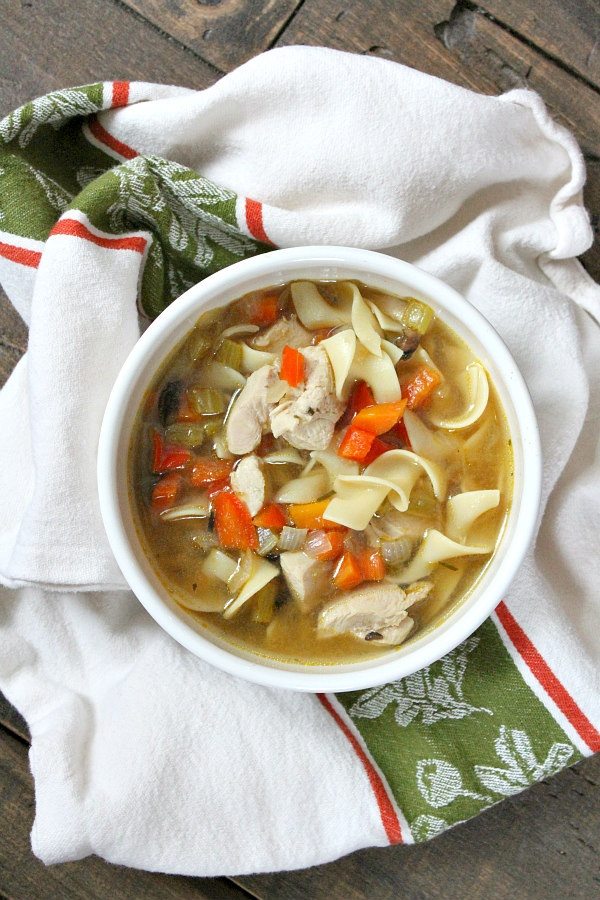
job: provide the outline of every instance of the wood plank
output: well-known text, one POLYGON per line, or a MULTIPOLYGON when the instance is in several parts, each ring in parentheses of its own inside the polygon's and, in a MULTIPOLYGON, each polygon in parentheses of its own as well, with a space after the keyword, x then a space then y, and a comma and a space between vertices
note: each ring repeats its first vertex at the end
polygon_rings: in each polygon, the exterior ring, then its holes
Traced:
POLYGON ((600 11, 597 0, 548 0, 525 3, 521 0, 478 0, 477 6, 489 13, 499 22, 505 25, 543 51, 551 55, 590 82, 600 88, 600 11))
POLYGON ((113 900, 129 900, 133 897, 142 897, 146 900, 179 900, 209 898, 213 900, 243 900, 260 895, 245 890, 224 878, 189 878, 151 873, 111 865, 96 857, 92 857, 76 862, 46 867, 31 854, 29 837, 34 811, 33 785, 27 762, 27 746, 0 728, 0 808, 2 812, 2 839, 0 843, 0 896, 17 900, 47 900, 51 898, 64 898, 70 900, 104 900, 109 897, 113 900))
POLYGON ((4 695, 0 691, 0 727, 4 727, 8 731, 21 740, 25 742, 29 742, 30 738, 28 727, 26 722, 13 706, 9 702, 4 695))
POLYGON ((598 827, 598 790, 600 782, 600 757, 594 757, 492 808, 483 814, 424 845, 364 850, 330 864, 302 871, 239 878, 235 880, 270 900, 369 900, 424 900, 488 900, 492 897, 496 900, 545 900, 565 897, 588 900, 598 896, 600 881, 598 862, 600 839, 598 827))
POLYGON ((164 37, 151 25, 114 0, 45 0, 34 5, 18 0, 0 0, 0 12, 2 24, 0 31, 0 116, 5 114, 25 101, 54 89, 106 79, 136 79, 178 84, 199 89, 209 86, 218 77, 213 69, 182 47, 164 37))
POLYGON ((162 0, 123 0, 129 7, 211 63, 222 71, 229 71, 270 46, 300 4, 301 0, 200 0, 171 0, 167 3, 162 0))
POLYGON ((23 321, 10 303, 0 287, 0 388, 3 384, 27 346, 27 330, 23 321))
MULTIPOLYGON (((340 0, 325 7, 317 0, 306 0, 278 42, 281 46, 299 43, 343 49, 389 58, 469 88, 491 94, 502 92, 518 87, 528 87, 539 92, 556 118, 574 132, 587 156, 593 159, 600 157, 600 100, 596 91, 500 26, 469 4, 447 0, 423 0, 419 3, 409 1, 393 4, 386 0, 340 0)), ((599 217, 600 173, 596 166, 591 166, 586 197, 592 217, 599 217)), ((597 244, 583 258, 592 277, 600 278, 600 248, 597 244)), ((541 8, 539 4, 529 3, 529 8, 541 8)))

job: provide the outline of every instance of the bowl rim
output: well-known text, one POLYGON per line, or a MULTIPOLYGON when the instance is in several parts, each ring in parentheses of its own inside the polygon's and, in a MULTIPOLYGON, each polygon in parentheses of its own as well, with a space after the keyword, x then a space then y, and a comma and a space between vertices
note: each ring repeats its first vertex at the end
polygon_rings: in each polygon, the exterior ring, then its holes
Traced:
POLYGON ((228 673, 265 686, 320 693, 365 689, 404 677, 439 660, 474 632, 499 603, 525 557, 535 532, 541 500, 542 458, 538 428, 534 408, 527 386, 508 348, 488 320, 473 305, 448 284, 408 262, 380 252, 340 246, 303 246, 270 251, 227 266, 188 289, 153 321, 132 348, 115 381, 103 417, 98 446, 97 474, 100 509, 109 543, 124 578, 140 602, 163 629, 192 653, 228 673), (146 364, 153 350, 193 314, 198 315, 221 293, 232 294, 228 302, 245 293, 244 284, 253 279, 285 273, 285 268, 341 266, 365 274, 353 276, 369 283, 369 276, 398 282, 432 298, 476 336, 506 378, 502 386, 514 406, 521 440, 528 449, 523 455, 523 473, 519 503, 512 534, 492 583, 461 614, 462 604, 458 605, 446 622, 431 630, 422 646, 407 645, 405 651, 372 658, 372 664, 340 672, 337 666, 289 665, 263 660, 259 655, 240 655, 239 647, 212 642, 172 610, 149 582, 131 545, 121 510, 119 495, 119 468, 127 462, 116 458, 128 399, 136 383, 145 375, 146 388, 157 367, 146 372, 146 364))

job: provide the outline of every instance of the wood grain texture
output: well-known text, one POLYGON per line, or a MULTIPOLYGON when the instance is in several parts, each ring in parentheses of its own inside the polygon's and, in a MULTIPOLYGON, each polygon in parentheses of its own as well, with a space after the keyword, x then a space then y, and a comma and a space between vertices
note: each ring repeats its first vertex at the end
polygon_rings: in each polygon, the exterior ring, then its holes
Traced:
POLYGON ((521 0, 478 0, 477 6, 494 16, 497 21, 505 25, 547 54, 552 56, 590 82, 600 88, 600 9, 597 0, 546 0, 542 3, 525 3, 521 0))
POLYGON ((228 71, 270 46, 293 14, 301 0, 206 0, 123 0, 128 6, 210 62, 222 71, 228 71))
MULTIPOLYGON (((483 93, 495 94, 519 87, 528 87, 540 93, 555 117, 573 131, 587 156, 592 160, 600 158, 600 95, 595 88, 586 84, 509 31, 493 21, 470 3, 447 0, 405 0, 392 4, 386 0, 340 0, 323 7, 319 0, 307 0, 277 43, 284 45, 303 43, 373 54, 398 61, 483 93)), ((597 245, 585 254, 585 264, 594 278, 600 278, 600 249, 597 245)), ((587 202, 595 204, 599 192, 597 167, 590 167, 587 202)), ((541 3, 518 4, 541 12, 546 6, 541 3)), ((600 206, 588 206, 593 217, 600 216, 600 206)), ((563 14, 568 17, 568 3, 563 14)))
POLYGON ((218 77, 213 69, 176 43, 165 38, 153 27, 114 0, 0 0, 0 116, 5 114, 25 101, 54 89, 107 79, 136 79, 177 84, 199 89, 209 86, 218 77))
POLYGON ((236 885, 228 879, 200 879, 154 874, 110 865, 95 857, 47 868, 31 854, 29 836, 34 813, 33 786, 27 760, 27 746, 0 729, 0 807, 2 818, 2 837, 0 841, 0 896, 18 900, 91 900, 97 899, 128 900, 142 897, 146 900, 184 900, 188 898, 218 900, 246 900, 254 895, 236 885))
POLYGON ((474 819, 424 845, 364 850, 330 864, 301 871, 238 879, 240 883, 269 900, 331 900, 398 900, 536 900, 557 900, 566 896, 578 900, 594 900, 600 893, 598 806, 600 779, 600 757, 596 757, 531 788, 525 793, 506 800, 474 819))

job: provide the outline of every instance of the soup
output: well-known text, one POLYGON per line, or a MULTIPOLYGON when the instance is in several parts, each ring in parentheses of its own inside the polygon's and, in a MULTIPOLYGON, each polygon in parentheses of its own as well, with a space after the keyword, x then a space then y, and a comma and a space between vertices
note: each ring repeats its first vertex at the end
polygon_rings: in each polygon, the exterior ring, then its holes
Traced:
POLYGON ((501 536, 512 494, 512 451, 506 421, 488 372, 465 344, 424 302, 385 294, 360 283, 299 281, 248 294, 218 310, 206 312, 162 366, 145 398, 134 425, 129 460, 131 494, 140 538, 155 572, 174 600, 201 624, 226 641, 265 656, 309 664, 347 663, 390 650, 437 624, 461 601, 481 576, 501 536))

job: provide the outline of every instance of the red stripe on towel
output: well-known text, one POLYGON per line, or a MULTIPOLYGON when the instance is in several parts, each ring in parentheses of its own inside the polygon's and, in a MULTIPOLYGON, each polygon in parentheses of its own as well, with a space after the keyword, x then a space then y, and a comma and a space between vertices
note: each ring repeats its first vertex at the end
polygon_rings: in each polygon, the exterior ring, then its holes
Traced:
POLYGON ((129 81, 114 81, 112 84, 112 107, 122 107, 127 105, 129 101, 129 81))
POLYGON ((550 668, 539 652, 509 610, 503 600, 496 609, 496 614, 515 648, 539 683, 592 752, 600 752, 600 734, 592 724, 550 668))
POLYGON ((127 159, 132 159, 138 156, 138 152, 113 136, 100 124, 97 118, 94 117, 89 120, 88 126, 90 131, 98 141, 104 144, 121 156, 127 159))
POLYGON ((95 234, 79 221, 74 219, 63 218, 56 223, 51 232, 51 235, 67 235, 82 238, 102 247, 115 250, 119 249, 132 250, 141 253, 145 251, 147 240, 142 237, 103 237, 95 234))
POLYGON ((399 820, 383 780, 362 747, 360 743, 326 696, 322 694, 317 694, 318 699, 333 719, 347 739, 361 762, 365 770, 375 796, 378 805, 382 823, 390 844, 402 843, 403 839, 399 820))
POLYGON ((263 218, 262 203, 246 197, 245 202, 245 214, 247 227, 251 235, 262 242, 272 244, 272 242, 266 233, 263 222, 263 218))
POLYGON ((28 267, 37 268, 41 258, 41 252, 1 242, 0 243, 0 256, 1 256, 13 262, 19 263, 28 267))

